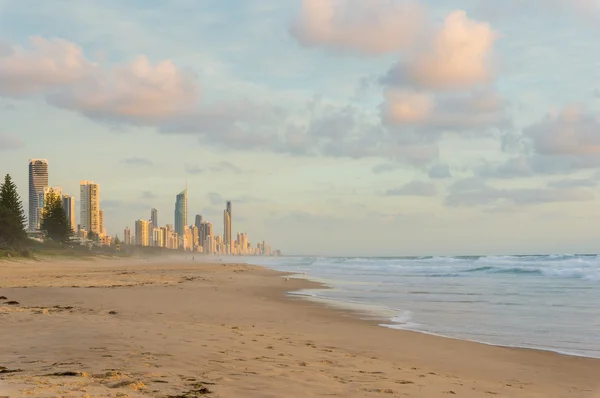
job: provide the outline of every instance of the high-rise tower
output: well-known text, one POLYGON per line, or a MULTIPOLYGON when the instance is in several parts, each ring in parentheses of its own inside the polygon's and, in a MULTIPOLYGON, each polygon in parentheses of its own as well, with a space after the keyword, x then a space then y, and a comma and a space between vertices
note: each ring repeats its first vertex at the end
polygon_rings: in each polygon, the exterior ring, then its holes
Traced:
POLYGON ((154 209, 151 209, 151 220, 150 220, 153 226, 153 228, 157 228, 159 227, 158 222, 158 212, 156 208, 152 208, 154 209))
POLYGON ((75 197, 63 193, 62 198, 62 203, 64 211, 72 231, 72 232, 76 232, 76 227, 75 204, 75 197))
POLYGON ((99 184, 90 181, 80 181, 80 223, 81 229, 100 235, 102 232, 100 229, 100 189, 99 184))
POLYGON ((187 224, 187 188, 186 188, 176 196, 176 199, 174 217, 175 231, 179 236, 183 236, 185 232, 185 227, 187 224))
POLYGON ((43 194, 43 190, 45 186, 48 186, 48 161, 44 159, 31 159, 29 162, 29 217, 28 221, 29 225, 29 230, 33 231, 38 230, 40 221, 39 216, 39 206, 38 199, 40 194, 43 194))
POLYGON ((224 232, 223 241, 226 248, 227 255, 232 253, 232 232, 231 228, 232 218, 232 206, 231 201, 226 201, 226 208, 224 211, 224 232))

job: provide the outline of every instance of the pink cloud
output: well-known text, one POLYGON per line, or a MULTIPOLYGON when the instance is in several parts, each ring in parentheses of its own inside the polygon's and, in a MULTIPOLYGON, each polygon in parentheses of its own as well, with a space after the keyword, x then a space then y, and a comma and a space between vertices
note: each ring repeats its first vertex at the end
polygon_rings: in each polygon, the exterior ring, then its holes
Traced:
POLYGON ((113 116, 129 118, 160 118, 189 113, 196 107, 199 91, 195 76, 191 73, 183 73, 170 61, 163 61, 153 66, 145 56, 139 56, 129 64, 117 66, 109 70, 98 70, 92 77, 72 86, 50 99, 54 103, 62 107, 78 110, 85 114, 93 116, 113 116))
POLYGON ((501 126, 509 122, 506 113, 506 105, 497 92, 491 89, 477 90, 466 92, 447 94, 424 91, 418 91, 394 88, 386 90, 385 99, 381 106, 381 117, 386 124, 397 125, 411 125, 435 132, 444 131, 453 131, 466 132, 501 126))
POLYGON ((390 89, 385 94, 386 101, 383 106, 382 113, 383 119, 391 123, 417 123, 425 121, 429 118, 434 106, 434 98, 430 95, 426 93, 422 93, 408 90, 398 90, 390 89))
POLYGON ((420 51, 410 56, 391 70, 387 78, 391 82, 423 87, 433 89, 462 89, 488 83, 492 80, 493 74, 490 63, 490 57, 493 45, 497 37, 489 23, 470 20, 464 11, 457 10, 448 15, 445 19, 444 25, 433 35, 433 40, 420 51))
POLYGON ((197 105, 199 90, 195 75, 179 70, 169 59, 153 65, 143 54, 129 63, 106 68, 88 60, 80 47, 65 40, 32 37, 29 47, 2 45, 0 49, 0 95, 11 96, 41 95, 47 98, 49 102, 58 106, 81 112, 88 116, 108 119, 113 118, 127 118, 131 121, 143 122, 189 112, 197 105))
POLYGON ((354 51, 370 54, 381 54, 395 52, 409 47, 413 42, 425 25, 425 9, 418 2, 410 0, 303 0, 301 13, 291 27, 290 32, 304 47, 322 47, 346 51, 354 51))
POLYGON ((36 36, 29 39, 29 47, 2 45, 0 49, 0 93, 9 96, 19 96, 42 93, 55 88, 74 83, 85 76, 93 66, 85 57, 81 48, 74 44, 62 39, 46 39, 36 36))

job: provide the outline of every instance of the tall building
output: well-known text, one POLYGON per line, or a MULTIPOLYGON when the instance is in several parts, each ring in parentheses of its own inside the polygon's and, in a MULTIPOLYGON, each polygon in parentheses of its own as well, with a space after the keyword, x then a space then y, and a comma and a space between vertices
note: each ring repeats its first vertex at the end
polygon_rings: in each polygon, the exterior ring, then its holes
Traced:
POLYGON ((44 159, 31 159, 29 162, 29 220, 28 218, 29 226, 29 230, 34 231, 39 229, 40 219, 38 199, 40 194, 45 186, 48 186, 48 161, 44 159))
POLYGON ((98 235, 101 233, 100 228, 100 189, 99 185, 91 181, 80 181, 80 228, 98 235))
POLYGON ((128 227, 127 226, 124 230, 124 235, 123 244, 126 245, 132 245, 133 243, 131 231, 132 230, 128 227))
POLYGON ((101 208, 99 211, 99 235, 102 236, 106 235, 105 231, 104 222, 104 212, 101 208))
POLYGON ((153 226, 153 228, 157 228, 159 227, 158 220, 158 210, 154 208, 152 209, 151 210, 151 222, 153 226))
POLYGON ((231 228, 232 218, 232 206, 231 201, 226 201, 226 208, 224 211, 224 229, 223 242, 225 246, 225 254, 230 254, 232 251, 232 232, 231 228))
POLYGON ((137 220, 135 223, 135 244, 139 246, 149 246, 149 241, 148 230, 149 222, 145 220, 137 220))
POLYGON ((194 224, 196 228, 197 226, 198 232, 198 239, 195 243, 196 246, 201 246, 202 248, 204 243, 203 234, 203 229, 202 231, 203 225, 203 217, 200 215, 196 215, 195 218, 195 222, 194 224))
POLYGON ((174 216, 175 232, 181 237, 183 237, 185 233, 185 228, 187 224, 187 188, 186 188, 176 196, 176 199, 174 216))
POLYGON ((75 197, 67 194, 62 194, 62 205, 66 216, 71 228, 72 232, 76 232, 76 228, 75 197))

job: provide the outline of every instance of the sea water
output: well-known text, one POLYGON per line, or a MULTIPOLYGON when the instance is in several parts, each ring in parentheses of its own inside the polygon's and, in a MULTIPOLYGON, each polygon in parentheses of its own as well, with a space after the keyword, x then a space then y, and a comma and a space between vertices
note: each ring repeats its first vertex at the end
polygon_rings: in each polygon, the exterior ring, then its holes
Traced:
POLYGON ((292 272, 327 285, 332 288, 295 292, 310 298, 373 313, 388 318, 381 326, 404 329, 497 345, 542 349, 573 355, 600 357, 600 255, 541 255, 534 256, 421 257, 401 258, 343 258, 303 257, 247 258, 247 262, 266 266, 276 270, 292 272))

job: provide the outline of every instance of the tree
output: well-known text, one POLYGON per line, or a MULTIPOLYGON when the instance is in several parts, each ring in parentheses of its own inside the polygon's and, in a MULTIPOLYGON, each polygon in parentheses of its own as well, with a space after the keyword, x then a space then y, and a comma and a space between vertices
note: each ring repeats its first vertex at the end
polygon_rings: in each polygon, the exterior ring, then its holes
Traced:
POLYGON ((68 242, 71 237, 72 233, 71 227, 63 208, 61 198, 51 188, 45 198, 44 209, 43 207, 41 218, 41 230, 45 232, 50 239, 56 242, 64 243, 68 242))
POLYGON ((93 242, 97 243, 98 239, 98 235, 95 233, 91 231, 90 230, 87 234, 87 239, 93 242))
POLYGON ((12 247, 17 246, 26 241, 27 235, 25 228, 26 221, 21 200, 17 192, 17 188, 9 174, 5 176, 4 182, 0 187, 0 244, 8 245, 12 247))

